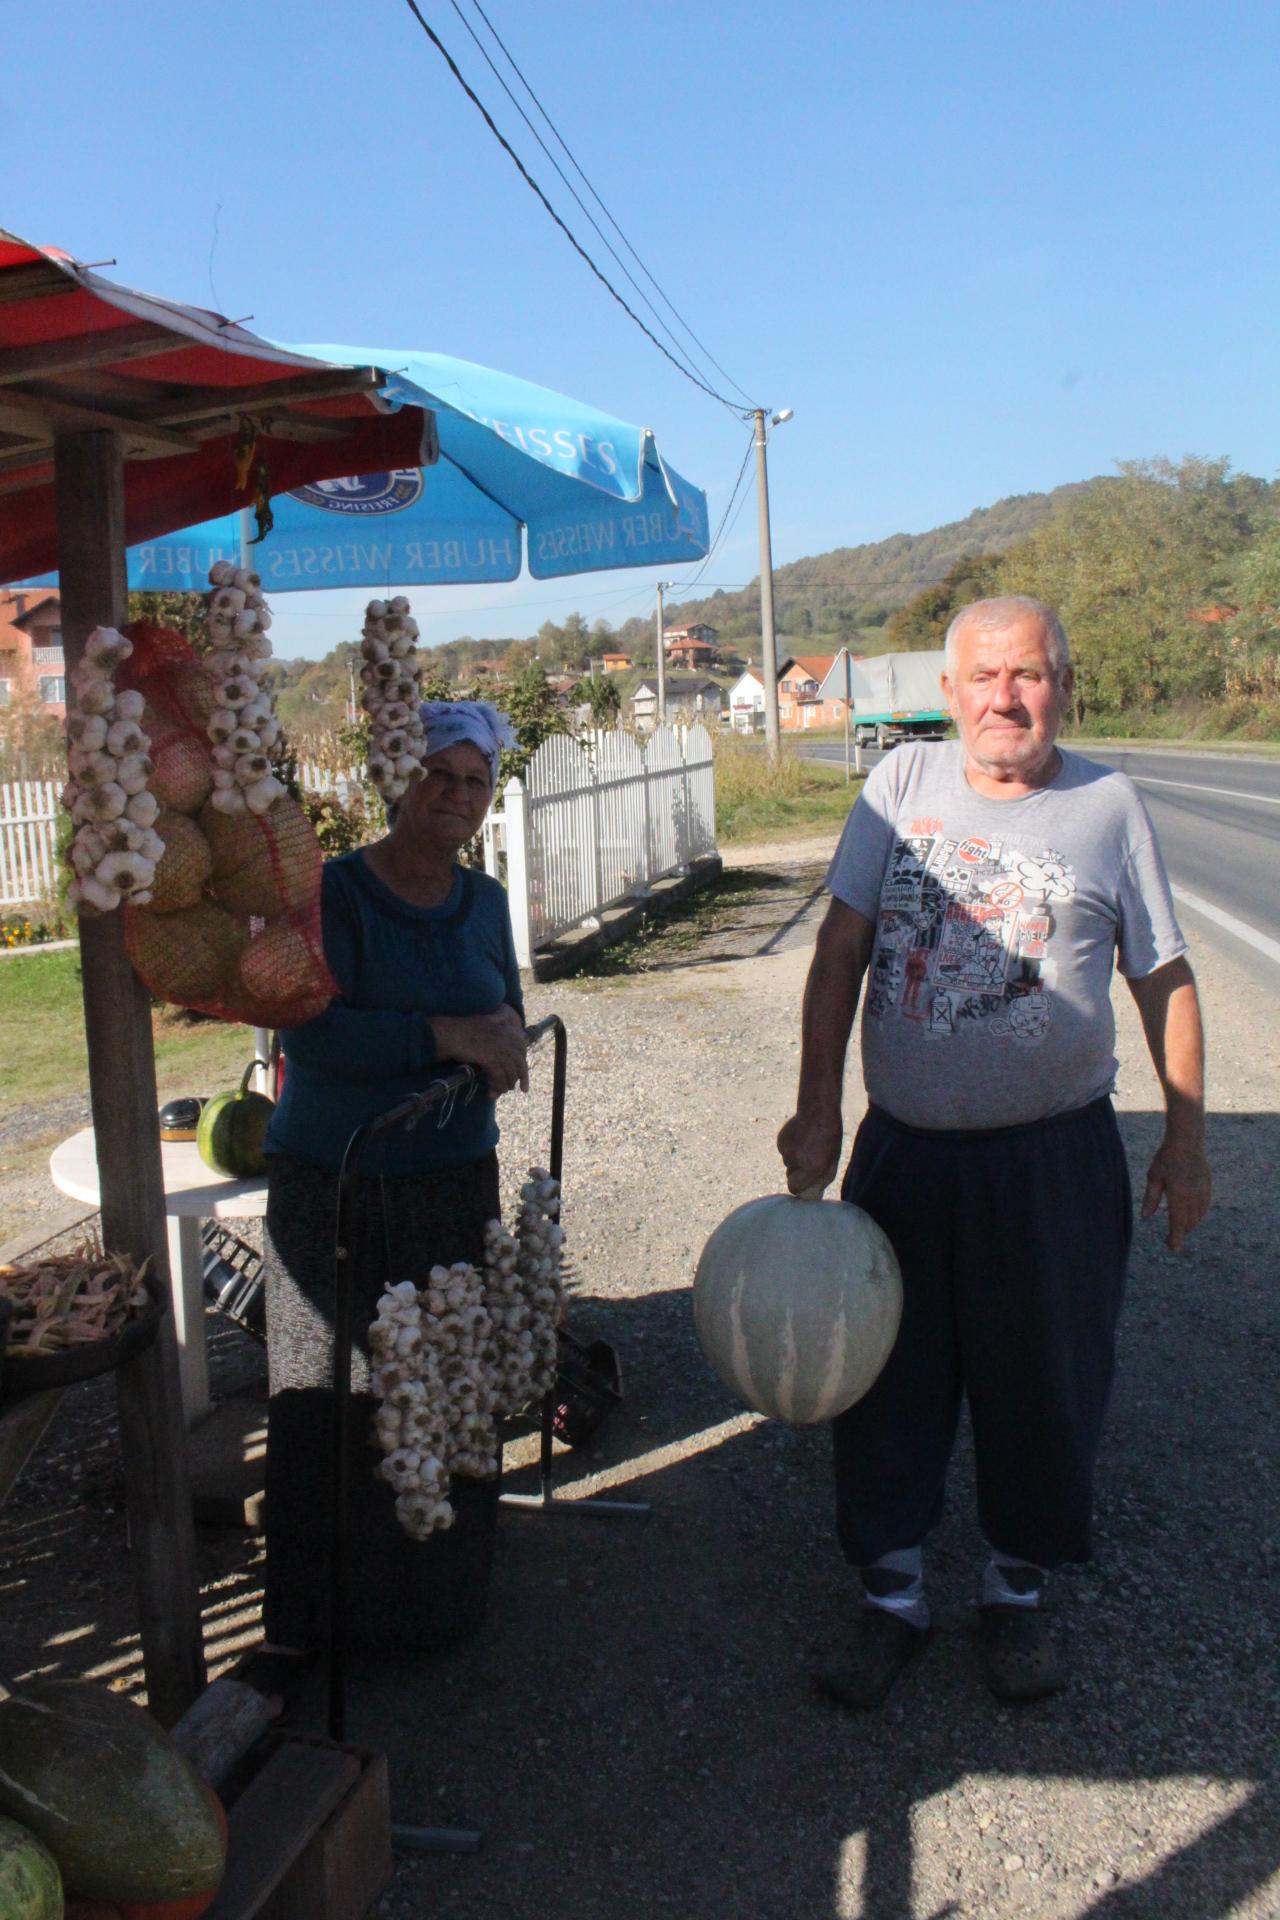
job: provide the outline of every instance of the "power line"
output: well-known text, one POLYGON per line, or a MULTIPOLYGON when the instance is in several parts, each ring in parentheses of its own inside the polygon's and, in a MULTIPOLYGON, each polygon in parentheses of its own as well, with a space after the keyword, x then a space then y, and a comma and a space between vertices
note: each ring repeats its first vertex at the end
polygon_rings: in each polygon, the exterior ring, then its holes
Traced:
POLYGON ((499 129, 489 112, 465 78, 440 38, 426 20, 415 0, 404 1, 424 32, 442 56, 454 77, 483 118, 493 135, 516 167, 522 177, 578 254, 616 302, 670 363, 698 388, 739 417, 745 417, 743 408, 712 387, 689 368, 682 364, 632 308, 604 274, 564 221, 499 129))
POLYGON ((737 500, 754 446, 754 431, 753 427, 733 489, 716 532, 710 544, 699 571, 686 583, 681 583, 681 592, 687 592, 698 586, 703 580, 706 570, 715 554, 725 532, 726 524, 737 500))
POLYGON ((571 196, 633 289, 670 341, 683 369, 689 371, 690 357, 604 232, 514 93, 465 14, 459 0, 450 0, 455 12, 494 76, 571 196))
MULTIPOLYGON (((555 139, 607 220, 638 267, 684 332, 706 358, 740 395, 749 407, 754 409, 755 403, 717 360, 679 311, 638 253, 579 163, 487 14, 480 0, 472 0, 472 4, 555 139)), ((543 148, 579 205, 584 205, 568 181, 514 97, 499 74, 500 81, 543 148)), ((636 282, 594 220, 587 209, 583 207, 584 212, 634 287, 636 282)), ((483 53, 483 47, 464 17, 458 0, 450 0, 483 53)), ((656 311, 646 295, 641 295, 657 319, 656 311)), ((490 59, 491 70, 498 74, 490 59)), ((667 326, 668 336, 675 340, 667 326)))

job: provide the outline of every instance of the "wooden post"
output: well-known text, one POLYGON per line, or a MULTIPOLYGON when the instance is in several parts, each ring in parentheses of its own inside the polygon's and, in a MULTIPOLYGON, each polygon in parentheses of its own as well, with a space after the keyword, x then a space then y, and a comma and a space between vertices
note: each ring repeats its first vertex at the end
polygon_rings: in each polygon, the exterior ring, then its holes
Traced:
MULTIPOLYGON (((117 1371, 117 1385, 129 1525, 149 1707, 166 1726, 177 1720, 204 1686, 205 1677, 193 1524, 187 1470, 174 1318, 170 1311, 153 1346, 117 1371)), ((90 1093, 99 1167, 103 1239, 106 1249, 149 1262, 166 1286, 169 1276, 150 1002, 127 957, 121 911, 80 919, 81 967, 89 1061, 90 1093)), ((127 619, 122 443, 113 431, 88 431, 58 436, 54 442, 62 628, 68 672, 80 661, 88 634, 98 625, 121 627, 127 619)))
POLYGON ((521 968, 531 968, 533 959, 529 894, 528 808, 525 786, 518 776, 509 777, 504 793, 504 810, 506 841, 508 906, 511 917, 517 962, 521 968))

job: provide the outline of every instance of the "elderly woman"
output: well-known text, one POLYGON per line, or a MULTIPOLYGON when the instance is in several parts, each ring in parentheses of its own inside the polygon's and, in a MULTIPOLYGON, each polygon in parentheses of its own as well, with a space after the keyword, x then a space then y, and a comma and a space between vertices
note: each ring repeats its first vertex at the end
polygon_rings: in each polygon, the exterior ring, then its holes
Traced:
MULTIPOLYGON (((486 702, 433 702, 420 709, 426 728, 425 776, 408 789, 385 839, 325 864, 322 901, 325 955, 340 992, 322 1015, 284 1034, 285 1080, 266 1142, 269 1164, 266 1240, 269 1400, 264 1624, 268 1647, 315 1651, 322 1643, 331 1491, 333 1273, 338 1173, 348 1141, 359 1126, 462 1062, 476 1067, 484 1086, 468 1101, 374 1140, 361 1158, 350 1229, 358 1351, 353 1366, 353 1640, 451 1638, 483 1604, 483 1598, 441 1597, 441 1549, 459 1559, 457 1537, 424 1543, 407 1539, 394 1516, 392 1490, 376 1478, 368 1434, 367 1328, 386 1285, 420 1276, 432 1263, 481 1262, 485 1223, 499 1214, 496 1098, 527 1082, 522 1000, 505 892, 493 878, 457 864, 458 851, 478 832, 492 797, 501 747, 512 740, 507 722, 486 702)), ((491 1498, 486 1522, 461 1511, 454 1533, 492 1523, 491 1498)), ((484 1545, 472 1573, 486 1572, 484 1545)))

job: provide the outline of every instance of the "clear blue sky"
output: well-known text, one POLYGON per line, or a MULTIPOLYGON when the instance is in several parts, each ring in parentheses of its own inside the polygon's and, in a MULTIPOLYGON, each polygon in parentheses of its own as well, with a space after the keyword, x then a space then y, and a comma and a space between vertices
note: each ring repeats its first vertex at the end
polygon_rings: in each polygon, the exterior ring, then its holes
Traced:
MULTIPOLYGON (((760 403, 796 410, 770 447, 775 562, 941 523, 997 498, 1103 472, 1118 458, 1203 452, 1270 478, 1280 465, 1280 385, 1275 376, 1280 145, 1276 136, 1278 18, 1274 5, 1196 1, 814 0, 780 9, 726 0, 647 0, 642 8, 584 0, 485 0, 486 10, 629 239, 720 363, 760 403)), ((280 339, 385 340, 462 355, 555 387, 655 429, 662 451, 707 492, 716 525, 746 448, 747 429, 684 381, 614 306, 534 200, 400 0, 236 0, 160 13, 142 0, 47 0, 8 23, 7 135, 0 153, 0 224, 93 262, 114 255, 123 282, 218 309, 280 339)), ((417 595, 425 639, 526 632, 575 608, 618 621, 651 605, 649 573, 417 595)), ((419 4, 569 223, 615 273, 475 50, 450 0, 419 4)), ((320 654, 355 631, 357 595, 280 595, 273 637, 281 654, 320 654)), ((758 572, 751 498, 706 575, 732 587, 758 572)))

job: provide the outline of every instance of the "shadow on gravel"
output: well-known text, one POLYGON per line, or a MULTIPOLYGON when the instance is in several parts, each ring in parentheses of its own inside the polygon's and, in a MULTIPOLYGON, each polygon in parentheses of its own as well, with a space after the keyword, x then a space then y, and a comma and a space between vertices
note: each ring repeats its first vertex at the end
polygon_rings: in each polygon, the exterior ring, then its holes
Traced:
MULTIPOLYGON (((1257 1171, 1280 1156, 1280 1123, 1274 1115, 1227 1115, 1212 1123, 1222 1204, 1191 1259, 1167 1256, 1150 1227, 1138 1235, 1116 1399, 1099 1489, 1096 1560, 1055 1583, 1076 1677, 1066 1695, 1021 1713, 998 1707, 982 1687, 969 1637, 970 1609, 985 1549, 975 1530, 968 1441, 956 1459, 949 1513, 928 1551, 938 1630, 933 1645, 880 1715, 846 1717, 811 1694, 808 1673, 846 1620, 853 1600, 830 1533, 827 1440, 822 1430, 742 1423, 697 1350, 686 1291, 576 1300, 574 1327, 613 1340, 624 1356, 626 1402, 589 1457, 560 1456, 558 1489, 652 1499, 651 1522, 505 1513, 491 1621, 480 1639, 422 1667, 420 1687, 367 1672, 356 1709, 361 1736, 390 1746, 396 1818, 484 1827, 486 1852, 475 1861, 437 1862, 404 1885, 469 1912, 554 1912, 563 1920, 603 1920, 623 1905, 630 1920, 939 1919, 948 1913, 1212 1920, 1248 1909, 1280 1865, 1274 1782, 1276 1641, 1272 1591, 1279 1529, 1272 1429, 1277 1347, 1273 1201, 1257 1192, 1257 1171)), ((1159 1133, 1154 1114, 1122 1120, 1137 1175, 1159 1133)))
POLYGON ((786 869, 727 867, 715 886, 693 896, 667 916, 647 922, 636 936, 604 949, 578 967, 575 977, 586 980, 638 975, 724 964, 729 961, 766 956, 812 938, 806 921, 825 892, 826 861, 804 861, 786 869))
MULTIPOLYGON (((831 1535, 826 1432, 743 1420, 707 1368, 695 1341, 687 1291, 575 1297, 574 1329, 613 1340, 623 1356, 626 1401, 587 1455, 560 1455, 556 1483, 567 1501, 591 1486, 654 1501, 649 1523, 504 1511, 490 1620, 476 1639, 445 1654, 354 1665, 350 1737, 388 1752, 397 1821, 484 1829, 486 1849, 476 1857, 403 1858, 382 1914, 549 1914, 567 1920, 913 1920, 1023 1913, 1037 1920, 1215 1920, 1273 1912, 1261 1890, 1280 1866, 1280 1828, 1275 1801, 1277 1633, 1273 1596, 1280 1538, 1274 1431, 1280 1300, 1274 1285, 1280 1117, 1229 1113, 1210 1122, 1219 1204, 1188 1258, 1169 1257, 1152 1227, 1139 1229, 1114 1407, 1101 1471, 1095 1562, 1061 1575, 1056 1595, 1076 1673, 1067 1694, 1019 1714, 996 1706, 981 1684, 969 1639, 969 1612, 985 1550, 975 1530, 969 1444, 957 1452, 948 1513, 927 1553, 938 1633, 882 1713, 847 1717, 814 1696, 807 1676, 847 1621, 854 1600, 831 1535)), ((121 1517, 104 1509, 113 1445, 110 1388, 96 1384, 84 1417, 55 1435, 1 1516, 6 1642, 15 1666, 77 1673, 106 1659, 128 1664, 133 1623, 121 1517)), ((225 1534, 202 1539, 202 1559, 224 1581, 208 1622, 217 1637, 255 1590, 256 1541, 225 1534)), ((1156 1114, 1121 1116, 1137 1185, 1159 1132, 1156 1114)))

